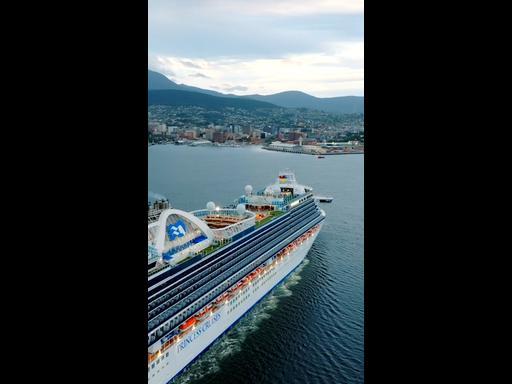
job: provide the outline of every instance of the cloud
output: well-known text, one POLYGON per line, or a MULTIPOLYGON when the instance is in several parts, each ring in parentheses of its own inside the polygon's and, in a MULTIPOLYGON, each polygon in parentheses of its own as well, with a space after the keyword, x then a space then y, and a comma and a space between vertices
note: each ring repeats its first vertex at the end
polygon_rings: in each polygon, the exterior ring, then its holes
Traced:
POLYGON ((154 9, 159 15, 163 15, 170 10, 175 10, 187 16, 194 15, 204 12, 212 15, 212 11, 232 14, 245 15, 281 15, 289 17, 300 15, 339 14, 360 14, 364 12, 364 0, 265 0, 251 1, 229 0, 200 0, 184 2, 181 0, 150 0, 150 9, 154 9))
POLYGON ((184 65, 188 67, 199 69, 203 68, 202 67, 201 65, 193 63, 193 62, 186 60, 180 60, 180 62, 184 65))
POLYGON ((247 91, 248 89, 248 87, 244 86, 235 86, 226 85, 220 89, 231 92, 236 91, 247 91))
POLYGON ((287 54, 317 51, 325 42, 332 41, 362 39, 364 28, 362 13, 331 12, 329 10, 340 6, 317 6, 315 0, 313 7, 303 0, 291 5, 287 2, 279 2, 278 8, 300 9, 310 8, 316 12, 303 12, 294 16, 268 12, 275 7, 261 2, 201 2, 201 6, 193 5, 189 2, 173 3, 150 1, 148 21, 149 46, 150 52, 182 57, 222 57, 235 56, 275 58, 287 54))
POLYGON ((364 0, 317 0, 313 1, 309 0, 260 0, 257 2, 242 2, 238 0, 223 0, 212 2, 224 7, 224 9, 236 12, 255 14, 262 14, 266 15, 270 14, 292 16, 298 15, 335 14, 355 14, 364 12, 364 0))
MULTIPOLYGON (((208 68, 206 76, 197 76, 197 72, 193 71, 189 68, 180 64, 183 58, 175 57, 158 56, 154 61, 159 62, 161 72, 171 70, 175 72, 177 80, 186 84, 208 89, 217 89, 238 94, 270 94, 290 90, 299 90, 320 97, 326 97, 350 95, 363 95, 364 85, 364 45, 361 41, 341 44, 333 44, 325 48, 324 52, 291 55, 276 59, 259 59, 233 58, 205 60, 199 60, 204 66, 208 68)), ((187 58, 192 63, 195 59, 187 58)))
POLYGON ((210 77, 201 73, 193 73, 195 74, 190 74, 187 76, 192 77, 198 77, 203 78, 210 79, 210 77))
POLYGON ((198 0, 185 2, 174 0, 149 0, 148 67, 171 77, 175 81, 198 87, 242 94, 269 94, 289 90, 300 90, 319 97, 351 95, 364 95, 364 0, 260 0, 256 2, 233 0, 198 0))

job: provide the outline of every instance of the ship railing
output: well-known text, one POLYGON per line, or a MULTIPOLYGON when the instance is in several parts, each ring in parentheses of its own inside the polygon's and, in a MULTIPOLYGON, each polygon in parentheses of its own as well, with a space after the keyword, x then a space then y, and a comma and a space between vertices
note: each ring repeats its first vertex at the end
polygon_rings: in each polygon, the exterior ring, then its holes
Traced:
MULTIPOLYGON (((242 252, 248 250, 257 239, 263 236, 267 236, 267 232, 272 233, 274 224, 270 223, 264 226, 268 226, 267 229, 262 230, 256 237, 257 238, 250 241, 241 243, 237 246, 236 246, 227 254, 222 257, 225 261, 224 262, 231 260, 242 252)), ((209 255, 205 257, 214 257, 208 264, 206 264, 202 267, 203 271, 198 273, 197 278, 194 278, 194 282, 203 277, 209 275, 207 269, 214 265, 211 263, 217 263, 221 260, 216 256, 209 256, 209 255)), ((168 301, 169 296, 168 292, 156 299, 155 304, 161 303, 164 301, 168 301)), ((179 284, 185 283, 187 285, 186 281, 197 274, 193 274, 188 277, 183 276, 179 284)), ((278 225, 278 220, 272 222, 278 225)), ((170 287, 164 288, 166 291, 170 289, 170 287)), ((298 216, 301 216, 300 212, 298 216)), ((176 285, 175 288, 179 286, 176 285)), ((174 285, 178 283, 172 284, 174 285)))
POLYGON ((242 217, 236 209, 228 209, 224 208, 217 211, 218 210, 210 210, 204 209, 192 211, 190 213, 199 218, 200 218, 208 216, 214 216, 218 215, 221 216, 240 217, 244 219, 250 218, 251 214, 251 213, 246 211, 242 217))
MULTIPOLYGON (((304 225, 305 215, 306 213, 299 215, 303 218, 299 217, 294 225, 290 228, 284 228, 278 231, 274 240, 259 249, 254 257, 257 258, 264 256, 272 246, 276 247, 280 243, 285 242, 298 230, 304 225)), ((228 274, 229 269, 237 268, 238 265, 246 263, 251 263, 249 255, 249 250, 246 250, 239 255, 233 258, 233 259, 230 263, 234 262, 233 266, 228 266, 228 270, 222 272, 209 283, 207 283, 202 287, 191 293, 192 297, 201 294, 201 292, 206 292, 214 286, 219 284, 219 279, 224 275, 228 274), (246 253, 246 255, 241 259, 238 258, 246 253)), ((154 324, 162 323, 167 319, 173 317, 177 312, 182 310, 180 304, 177 304, 162 311, 152 319, 150 321, 148 325, 152 328, 154 324)), ((209 275, 200 280, 210 279, 209 275)), ((186 297, 182 299, 181 304, 185 301, 186 297)), ((152 331, 157 328, 156 326, 152 331)))
MULTIPOLYGON (((207 284, 195 291, 195 293, 191 293, 192 297, 195 296, 200 295, 213 287, 217 284, 219 284, 219 282, 214 282, 223 276, 230 276, 230 275, 227 271, 223 273, 222 271, 218 272, 216 271, 218 273, 213 273, 219 275, 219 277, 215 278, 215 281, 213 281, 209 284, 207 284)), ((176 311, 180 311, 179 307, 183 308, 185 306, 178 304, 174 306, 172 306, 176 311)), ((231 262, 232 266, 239 265, 241 260, 234 260, 231 262)), ((210 279, 211 281, 211 273, 209 276, 205 276, 202 280, 206 281, 210 279)), ((157 315, 154 319, 156 320, 161 315, 157 315)), ((230 266, 226 264, 226 267, 230 268, 230 266)), ((250 260, 246 261, 250 263, 250 260)), ((165 309, 164 312, 168 312, 165 309)), ((273 242, 269 244, 276 243, 274 242, 273 242)), ((233 259, 237 259, 236 257, 233 259)), ((150 311, 152 312, 154 309, 150 311)))
MULTIPOLYGON (((278 225, 278 221, 277 220, 275 221, 273 220, 272 222, 267 224, 266 226, 268 225, 267 229, 260 231, 257 237, 260 237, 265 235, 268 231, 272 231, 273 230, 272 228, 274 224, 277 225, 278 225)), ((240 245, 234 248, 231 252, 236 252, 240 247, 245 248, 246 246, 246 244, 244 243, 240 243, 240 245)), ((218 257, 213 256, 213 259, 208 263, 217 262, 214 260, 218 257)), ((182 279, 185 279, 185 276, 183 276, 182 279)), ((191 267, 192 266, 188 266, 187 269, 191 267)), ((206 266, 202 268, 204 268, 207 266, 205 265, 206 266)))
POLYGON ((160 266, 154 268, 150 271, 148 273, 148 277, 149 277, 165 269, 170 267, 170 264, 165 263, 160 266))
MULTIPOLYGON (((219 290, 221 287, 220 292, 213 300, 217 299, 222 294, 231 287, 235 286, 240 278, 244 276, 263 262, 273 255, 275 256, 290 243, 296 238, 301 236, 319 224, 324 219, 318 216, 315 220, 308 224, 308 226, 297 235, 298 230, 296 229, 290 233, 290 231, 285 232, 290 234, 287 238, 279 242, 272 247, 264 251, 261 255, 254 259, 248 264, 237 272, 229 277, 223 282, 212 286, 217 288, 205 290, 204 294, 188 306, 184 308, 181 312, 186 317, 198 311, 196 310, 204 305, 212 298, 207 297, 212 290, 219 290), (234 279, 235 283, 229 283, 234 279)), ((156 327, 148 335, 151 339, 151 335, 156 332, 160 328, 156 327)), ((176 316, 180 316, 180 313, 176 313, 176 316)), ((169 317, 170 320, 174 315, 169 317)))
MULTIPOLYGON (((269 234, 274 230, 273 226, 278 225, 278 220, 274 221, 265 225, 267 228, 259 232, 255 239, 251 239, 249 242, 245 242, 241 243, 233 248, 227 255, 224 255, 224 257, 231 257, 230 254, 238 254, 239 252, 247 250, 250 245, 254 243, 257 239, 263 236, 267 236, 269 234)), ((212 255, 213 259, 203 266, 204 271, 198 274, 204 274, 207 268, 210 268, 213 264, 218 262, 218 257, 212 255)), ((183 276, 181 280, 183 282, 189 277, 183 276)), ((296 214, 294 214, 289 218, 291 218, 296 214)), ((300 215, 302 213, 297 213, 300 215)))

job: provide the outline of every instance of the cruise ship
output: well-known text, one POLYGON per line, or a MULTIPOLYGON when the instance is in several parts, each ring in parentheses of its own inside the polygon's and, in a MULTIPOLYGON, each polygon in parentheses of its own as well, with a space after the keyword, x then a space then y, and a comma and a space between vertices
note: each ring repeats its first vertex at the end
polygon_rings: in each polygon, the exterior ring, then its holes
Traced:
POLYGON ((284 170, 272 184, 256 193, 249 184, 244 189, 244 193, 229 206, 220 207, 211 202, 207 203, 205 209, 187 212, 174 208, 162 201, 148 207, 148 249, 148 384, 164 384, 172 382, 204 351, 221 336, 269 292, 289 275, 304 259, 321 229, 326 213, 318 207, 313 195, 312 188, 298 183, 293 172, 284 170))

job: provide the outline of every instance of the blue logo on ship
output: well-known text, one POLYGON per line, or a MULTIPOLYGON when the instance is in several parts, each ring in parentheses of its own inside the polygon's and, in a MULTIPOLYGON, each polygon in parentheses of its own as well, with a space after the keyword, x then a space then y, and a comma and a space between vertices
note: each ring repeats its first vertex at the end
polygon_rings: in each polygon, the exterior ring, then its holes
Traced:
POLYGON ((182 237, 186 234, 187 228, 185 224, 182 220, 178 220, 175 224, 172 223, 167 226, 167 232, 168 236, 171 241, 176 239, 177 238, 182 237))

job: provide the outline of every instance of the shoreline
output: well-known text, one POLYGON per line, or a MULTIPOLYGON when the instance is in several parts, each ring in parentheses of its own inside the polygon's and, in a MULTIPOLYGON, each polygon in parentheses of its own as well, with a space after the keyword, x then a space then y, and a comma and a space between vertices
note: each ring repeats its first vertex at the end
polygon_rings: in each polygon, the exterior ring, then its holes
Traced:
POLYGON ((235 148, 239 149, 248 148, 256 148, 270 151, 286 153, 298 154, 314 156, 328 156, 343 155, 360 154, 364 154, 364 150, 362 151, 346 151, 331 153, 328 152, 324 153, 308 152, 296 150, 290 150, 272 149, 260 144, 231 145, 198 145, 178 144, 170 142, 168 143, 153 143, 148 145, 148 148, 152 146, 171 145, 183 146, 197 148, 197 147, 220 148, 235 148))
POLYGON ((300 154, 318 156, 329 156, 338 155, 359 154, 364 154, 364 151, 355 151, 345 152, 327 153, 329 152, 323 153, 319 153, 307 152, 295 150, 288 150, 274 149, 263 146, 260 148, 271 151, 287 153, 300 154))

